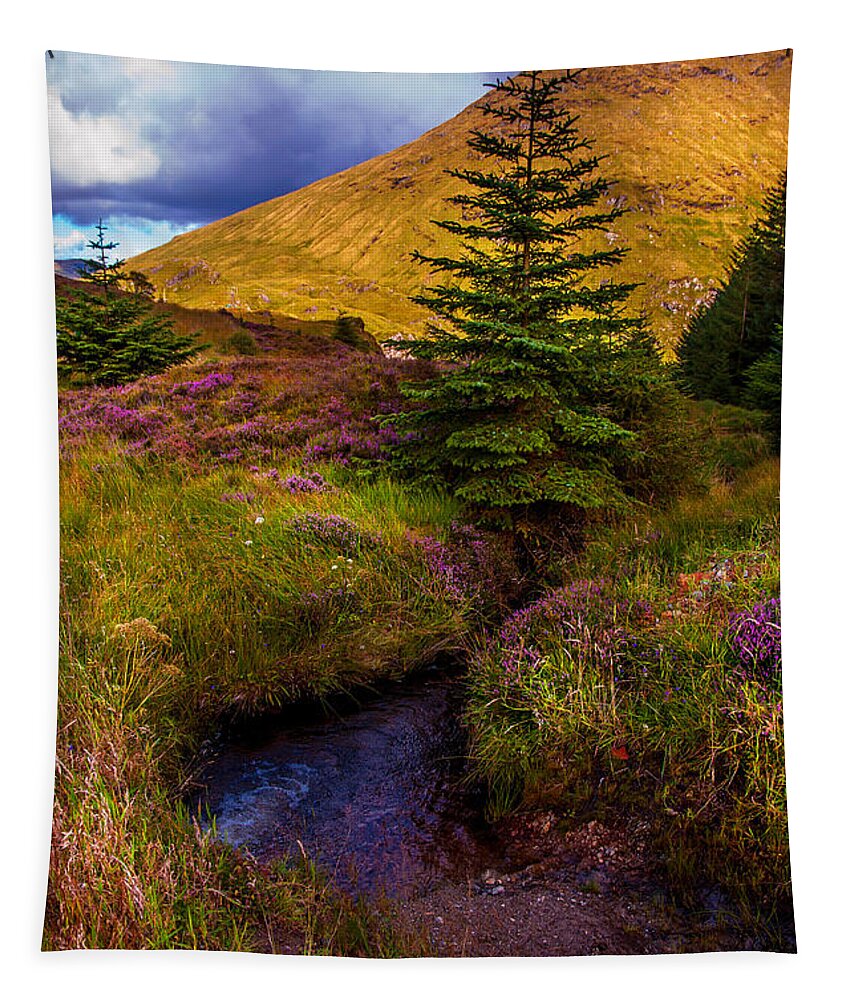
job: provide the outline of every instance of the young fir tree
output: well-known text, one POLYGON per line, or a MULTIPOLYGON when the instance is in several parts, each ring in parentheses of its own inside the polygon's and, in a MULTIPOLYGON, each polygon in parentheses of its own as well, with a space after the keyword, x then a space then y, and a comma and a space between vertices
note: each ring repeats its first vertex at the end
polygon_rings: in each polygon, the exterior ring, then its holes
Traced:
POLYGON ((119 284, 124 278, 122 269, 125 262, 122 258, 109 262, 108 253, 118 247, 120 243, 104 239, 107 228, 100 218, 96 228, 97 234, 97 239, 88 240, 88 247, 97 253, 95 257, 85 260, 80 270, 80 278, 93 282, 101 287, 104 299, 108 299, 110 290, 114 286, 119 284))
POLYGON ((778 356, 777 330, 782 324, 784 289, 786 177, 784 173, 775 187, 770 190, 762 206, 761 214, 748 233, 733 251, 726 278, 713 303, 696 314, 690 322, 677 350, 681 378, 688 390, 696 396, 734 404, 746 403, 749 369, 766 354, 770 354, 769 367, 776 365, 778 356))
POLYGON ((469 189, 448 200, 462 209, 462 219, 435 223, 462 240, 458 257, 414 257, 450 278, 413 299, 433 312, 426 337, 405 344, 415 356, 441 363, 440 373, 426 382, 405 385, 404 393, 416 405, 391 420, 407 437, 399 461, 414 471, 443 479, 475 512, 498 512, 520 532, 542 532, 546 524, 581 521, 584 510, 621 506, 638 480, 653 480, 641 434, 651 396, 663 411, 675 396, 641 319, 624 315, 623 306, 635 285, 613 282, 607 275, 624 257, 625 249, 586 245, 589 234, 608 230, 624 210, 601 207, 610 185, 598 172, 600 160, 558 95, 576 75, 527 72, 493 85, 493 96, 482 110, 495 122, 493 130, 473 129, 467 145, 490 166, 448 171, 469 189))
POLYGON ((156 290, 154 285, 143 272, 132 270, 127 275, 126 281, 134 294, 143 296, 152 300, 155 298, 156 290))
POLYGON ((109 262, 107 254, 119 244, 105 241, 106 226, 100 221, 97 227, 98 238, 88 243, 98 254, 97 258, 87 261, 83 277, 101 287, 98 295, 80 292, 57 296, 56 313, 58 369, 61 375, 71 379, 82 377, 97 385, 115 385, 128 382, 144 375, 155 374, 193 356, 200 348, 191 337, 180 336, 174 333, 171 320, 156 313, 150 301, 141 295, 119 294, 112 289, 125 279, 120 269, 124 261, 109 262))

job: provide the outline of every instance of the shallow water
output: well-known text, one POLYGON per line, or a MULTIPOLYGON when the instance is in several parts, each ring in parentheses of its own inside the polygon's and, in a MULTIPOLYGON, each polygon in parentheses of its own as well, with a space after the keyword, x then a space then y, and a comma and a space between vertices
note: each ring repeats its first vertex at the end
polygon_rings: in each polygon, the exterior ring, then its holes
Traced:
POLYGON ((471 876, 492 862, 496 851, 479 818, 476 799, 461 783, 464 772, 463 737, 457 719, 459 696, 457 681, 435 670, 400 682, 330 715, 311 709, 239 735, 209 764, 201 778, 206 789, 195 805, 215 817, 216 835, 266 861, 304 852, 343 887, 404 898, 425 891, 443 881, 471 876))

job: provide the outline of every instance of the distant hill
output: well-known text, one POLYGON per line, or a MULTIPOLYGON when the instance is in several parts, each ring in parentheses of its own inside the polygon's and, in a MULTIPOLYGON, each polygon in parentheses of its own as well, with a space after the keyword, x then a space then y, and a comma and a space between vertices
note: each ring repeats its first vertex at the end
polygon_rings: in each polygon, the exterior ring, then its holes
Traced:
MULTIPOLYGON (((757 206, 786 165, 791 58, 788 51, 698 61, 586 70, 564 93, 565 105, 580 114, 579 128, 596 142, 595 151, 607 156, 603 174, 613 180, 608 202, 630 209, 601 242, 632 248, 617 279, 641 282, 632 306, 645 310, 662 345, 674 345, 695 307, 710 300, 723 275, 728 254, 755 216, 757 206)), ((145 272, 167 300, 190 306, 248 312, 267 310, 307 319, 331 319, 340 311, 362 316, 370 333, 385 336, 418 330, 426 314, 408 298, 432 278, 408 256, 415 248, 429 254, 450 250, 453 238, 430 225, 428 220, 455 216, 457 210, 444 201, 460 187, 445 169, 466 164, 474 156, 465 143, 470 128, 493 124, 481 114, 479 100, 450 120, 405 146, 308 186, 190 232, 133 259, 129 266, 145 272)))
MULTIPOLYGON (((234 336, 248 333, 261 351, 279 350, 282 344, 296 353, 315 353, 330 340, 340 340, 356 350, 366 353, 381 354, 381 349, 375 338, 358 323, 341 335, 335 321, 299 319, 259 310, 240 316, 223 309, 209 309, 189 308, 174 302, 152 302, 155 313, 168 317, 176 333, 196 338, 197 342, 220 352, 233 353, 234 336)), ((92 283, 65 277, 57 271, 55 275, 56 296, 67 296, 79 292, 101 294, 92 283)), ((121 296, 132 294, 115 287, 110 294, 121 296)))
POLYGON ((80 270, 86 263, 85 259, 79 258, 72 258, 68 259, 54 260, 54 273, 64 278, 73 279, 78 279, 80 270))

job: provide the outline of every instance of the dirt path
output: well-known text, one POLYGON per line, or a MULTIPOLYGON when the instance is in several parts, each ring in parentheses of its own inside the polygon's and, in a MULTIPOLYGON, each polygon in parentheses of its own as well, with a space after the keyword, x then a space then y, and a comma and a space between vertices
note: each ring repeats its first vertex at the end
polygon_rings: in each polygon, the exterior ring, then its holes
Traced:
POLYGON ((446 884, 432 892, 400 904, 401 919, 425 938, 429 954, 440 956, 560 956, 606 954, 650 954, 693 951, 746 949, 753 944, 737 939, 718 927, 714 913, 683 915, 672 908, 651 876, 659 861, 651 856, 642 824, 633 821, 619 831, 593 821, 570 833, 561 832, 551 813, 517 818, 499 830, 507 848, 503 869, 482 872, 480 877, 455 886, 446 884))

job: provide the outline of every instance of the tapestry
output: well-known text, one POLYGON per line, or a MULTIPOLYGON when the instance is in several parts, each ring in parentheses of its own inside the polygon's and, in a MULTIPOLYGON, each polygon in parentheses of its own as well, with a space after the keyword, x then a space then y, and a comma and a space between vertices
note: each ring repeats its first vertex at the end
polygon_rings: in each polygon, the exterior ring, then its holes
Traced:
POLYGON ((169 62, 58 51, 46 52, 54 229, 61 531, 59 684, 53 833, 44 934, 44 949, 193 949, 370 957, 551 956, 795 950, 784 769, 779 551, 779 476, 787 138, 791 49, 697 61, 570 69, 501 68, 464 74, 354 73, 169 62))

